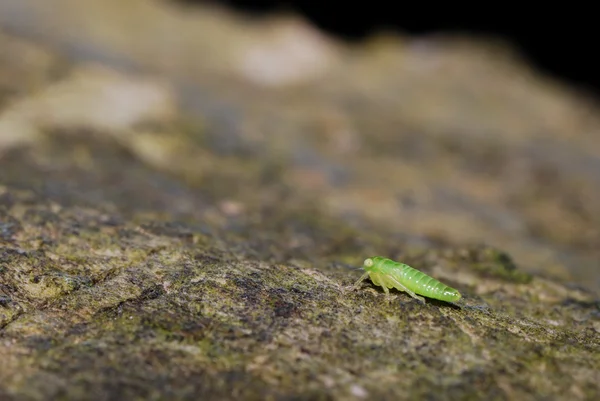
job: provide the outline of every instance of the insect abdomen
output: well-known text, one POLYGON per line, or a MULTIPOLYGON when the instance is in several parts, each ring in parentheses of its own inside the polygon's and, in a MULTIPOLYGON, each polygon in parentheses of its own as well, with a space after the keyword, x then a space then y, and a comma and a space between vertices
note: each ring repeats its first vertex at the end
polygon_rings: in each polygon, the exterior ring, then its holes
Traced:
POLYGON ((431 298, 451 302, 457 301, 461 297, 459 292, 422 272, 415 269, 407 265, 403 265, 402 268, 403 283, 407 288, 416 293, 431 298))

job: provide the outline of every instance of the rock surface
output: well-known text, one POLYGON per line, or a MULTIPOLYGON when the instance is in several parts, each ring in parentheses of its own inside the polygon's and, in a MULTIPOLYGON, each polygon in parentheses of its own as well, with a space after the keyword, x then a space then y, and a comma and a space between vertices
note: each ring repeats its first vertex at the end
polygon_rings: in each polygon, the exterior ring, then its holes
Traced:
POLYGON ((597 400, 600 396, 600 153, 598 104, 527 67, 502 43, 464 38, 411 38, 383 35, 354 46, 334 42, 293 17, 251 20, 210 8, 181 9, 168 2, 93 0, 59 0, 61 13, 47 13, 47 1, 17 0, 0 3, 0 124, 0 400, 65 400, 382 399, 597 400), (365 256, 382 255, 411 264, 460 290, 465 297, 456 305, 430 300, 424 305, 394 290, 391 304, 368 280, 356 292, 349 289, 365 256))

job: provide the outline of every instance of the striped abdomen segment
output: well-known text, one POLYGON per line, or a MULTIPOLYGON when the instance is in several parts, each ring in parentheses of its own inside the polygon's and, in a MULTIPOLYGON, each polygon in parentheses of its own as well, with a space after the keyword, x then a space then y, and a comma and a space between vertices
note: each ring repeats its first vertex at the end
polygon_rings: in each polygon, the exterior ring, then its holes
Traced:
POLYGON ((458 291, 423 273, 407 265, 403 265, 399 270, 402 279, 401 283, 409 289, 417 294, 436 299, 447 301, 457 301, 460 297, 458 291))

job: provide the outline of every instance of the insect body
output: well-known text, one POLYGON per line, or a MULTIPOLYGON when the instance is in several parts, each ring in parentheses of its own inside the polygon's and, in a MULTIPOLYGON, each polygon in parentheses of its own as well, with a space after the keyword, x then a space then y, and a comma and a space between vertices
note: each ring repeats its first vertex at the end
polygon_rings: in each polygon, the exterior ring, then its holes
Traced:
POLYGON ((353 288, 358 288, 361 282, 369 277, 374 284, 383 287, 387 297, 389 297, 389 288, 395 288, 408 294, 424 303, 424 299, 416 294, 443 301, 450 302, 458 301, 462 295, 455 289, 450 287, 427 275, 405 264, 397 262, 381 257, 376 256, 369 258, 364 261, 363 267, 366 271, 361 277, 353 286, 353 288))

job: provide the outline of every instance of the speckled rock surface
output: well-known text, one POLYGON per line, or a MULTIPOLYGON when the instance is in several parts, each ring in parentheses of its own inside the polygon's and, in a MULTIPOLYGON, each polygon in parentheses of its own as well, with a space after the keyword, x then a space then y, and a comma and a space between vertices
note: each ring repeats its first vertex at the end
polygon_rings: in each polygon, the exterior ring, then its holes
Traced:
POLYGON ((65 400, 382 399, 597 400, 600 395, 600 158, 598 104, 528 68, 501 43, 463 38, 409 38, 383 35, 353 46, 334 42, 293 17, 251 20, 211 8, 181 9, 168 2, 100 0, 87 1, 57 0, 64 12, 48 14, 46 1, 25 0, 0 3, 0 400, 65 400), (455 305, 430 300, 424 305, 397 291, 388 305, 381 289, 367 282, 356 292, 349 289, 364 258, 375 254, 401 260, 459 289, 465 298, 455 305))

